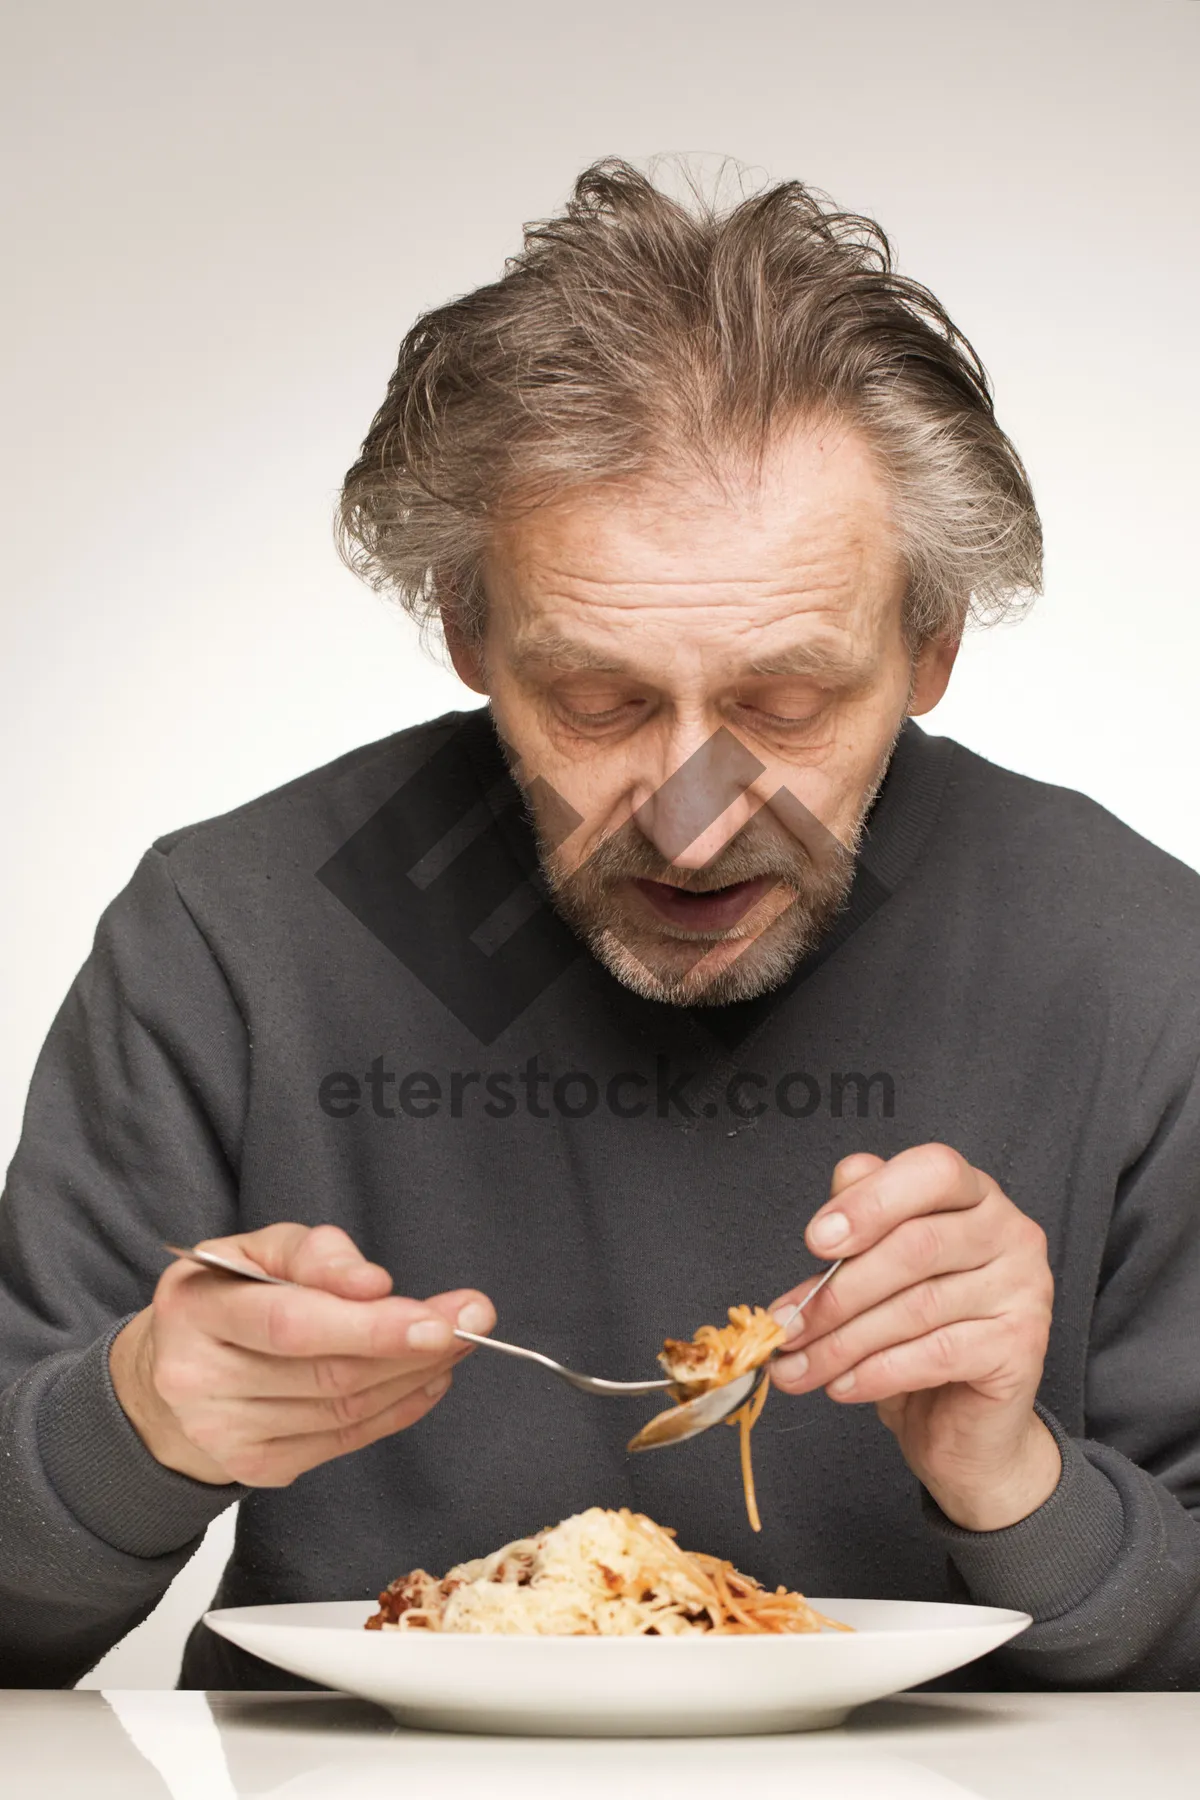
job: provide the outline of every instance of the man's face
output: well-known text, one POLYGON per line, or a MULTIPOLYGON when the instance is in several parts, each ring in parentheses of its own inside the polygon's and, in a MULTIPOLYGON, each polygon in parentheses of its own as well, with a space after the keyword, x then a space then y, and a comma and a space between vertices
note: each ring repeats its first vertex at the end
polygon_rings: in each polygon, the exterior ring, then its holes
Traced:
POLYGON ((637 993, 681 1004, 721 1003, 759 993, 783 980, 828 924, 848 894, 858 836, 906 712, 928 710, 943 692, 956 646, 932 644, 914 661, 901 632, 905 577, 883 484, 866 445, 845 428, 798 429, 772 447, 754 484, 731 464, 719 490, 700 478, 591 486, 498 529, 483 565, 488 611, 483 643, 475 650, 447 631, 456 669, 486 695, 531 810, 543 866, 558 906, 610 970, 637 993), (563 837, 563 800, 580 821, 563 837))

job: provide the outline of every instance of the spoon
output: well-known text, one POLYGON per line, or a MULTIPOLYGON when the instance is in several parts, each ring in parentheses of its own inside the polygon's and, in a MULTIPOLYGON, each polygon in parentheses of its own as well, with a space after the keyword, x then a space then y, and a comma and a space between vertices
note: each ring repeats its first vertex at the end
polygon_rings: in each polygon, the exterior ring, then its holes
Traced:
MULTIPOLYGON (((616 1381, 581 1374, 569 1369, 543 1353, 490 1337, 455 1328, 452 1334, 460 1340, 510 1356, 535 1362, 579 1390, 587 1393, 610 1396, 633 1396, 664 1390, 672 1385, 667 1378, 642 1381, 616 1381)), ((273 1275, 251 1263, 241 1263, 207 1250, 163 1245, 174 1257, 184 1259, 243 1278, 270 1284, 296 1287, 303 1285, 273 1275)))
MULTIPOLYGON (((637 1452, 684 1441, 720 1422, 736 1411, 749 1397, 759 1377, 758 1367, 730 1382, 709 1390, 699 1396, 655 1416, 628 1442, 627 1450, 637 1452)), ((777 1321, 786 1330, 842 1265, 844 1258, 838 1258, 826 1269, 814 1286, 777 1321)), ((779 1353, 777 1348, 766 1361, 772 1361, 779 1353)), ((770 1378, 764 1367, 762 1377, 764 1383, 770 1378)))

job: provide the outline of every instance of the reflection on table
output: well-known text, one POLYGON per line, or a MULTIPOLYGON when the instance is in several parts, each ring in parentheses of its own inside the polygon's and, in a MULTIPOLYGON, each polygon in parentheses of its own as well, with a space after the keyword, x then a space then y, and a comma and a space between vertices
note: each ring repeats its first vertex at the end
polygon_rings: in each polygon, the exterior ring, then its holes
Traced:
POLYGON ((517 1800, 696 1800, 739 1793, 796 1795, 809 1800, 1060 1800, 1064 1789, 1086 1791, 1090 1800, 1126 1800, 1131 1790, 1152 1792, 1157 1800, 1194 1800, 1200 1766, 1200 1695, 911 1694, 860 1709, 840 1730, 808 1734, 716 1739, 543 1739, 455 1736, 403 1730, 381 1709, 339 1695, 10 1690, 0 1694, 0 1737, 4 1792, 52 1800, 385 1800, 517 1800))

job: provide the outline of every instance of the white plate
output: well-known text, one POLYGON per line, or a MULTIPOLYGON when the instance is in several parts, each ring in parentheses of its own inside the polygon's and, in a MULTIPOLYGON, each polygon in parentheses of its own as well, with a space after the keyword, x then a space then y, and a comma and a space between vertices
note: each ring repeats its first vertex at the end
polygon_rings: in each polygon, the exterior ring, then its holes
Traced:
POLYGON ((372 1632, 361 1629, 375 1602, 336 1602, 249 1607, 208 1612, 206 1624, 247 1651, 294 1674, 384 1705, 405 1725, 437 1730, 548 1735, 720 1735, 804 1730, 838 1725, 852 1708, 939 1676, 994 1649, 1030 1624, 1029 1614, 988 1607, 918 1602, 812 1598, 814 1607, 855 1627, 854 1633, 668 1638, 603 1638, 372 1632))

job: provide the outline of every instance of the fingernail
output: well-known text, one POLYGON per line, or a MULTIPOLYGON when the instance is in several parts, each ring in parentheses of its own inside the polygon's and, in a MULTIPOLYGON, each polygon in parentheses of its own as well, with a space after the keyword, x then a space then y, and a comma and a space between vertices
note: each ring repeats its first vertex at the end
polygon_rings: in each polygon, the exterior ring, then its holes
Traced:
POLYGON ((479 1302, 470 1302, 463 1307, 458 1316, 457 1322, 460 1329, 480 1335, 486 1334, 493 1322, 491 1310, 479 1302))
POLYGON ((849 1392, 856 1386, 856 1375, 852 1372, 847 1372, 830 1383, 827 1390, 830 1394, 841 1395, 849 1392))
POLYGON ((809 1369, 809 1357, 803 1350, 778 1358, 776 1365, 776 1374, 785 1382, 800 1381, 809 1369))
POLYGON ((451 1384, 451 1376, 447 1373, 443 1373, 424 1385, 424 1394, 432 1400, 438 1399, 447 1391, 451 1384))
POLYGON ((410 1348, 420 1351, 434 1351, 448 1348, 452 1341, 451 1327, 442 1320, 431 1318, 418 1321, 409 1328, 407 1334, 407 1343, 410 1348))
POLYGON ((849 1235, 850 1225, 847 1217, 839 1212, 834 1212, 826 1215, 816 1221, 810 1226, 808 1234, 810 1244, 817 1248, 832 1248, 849 1235))

